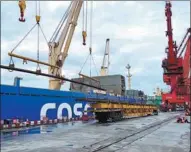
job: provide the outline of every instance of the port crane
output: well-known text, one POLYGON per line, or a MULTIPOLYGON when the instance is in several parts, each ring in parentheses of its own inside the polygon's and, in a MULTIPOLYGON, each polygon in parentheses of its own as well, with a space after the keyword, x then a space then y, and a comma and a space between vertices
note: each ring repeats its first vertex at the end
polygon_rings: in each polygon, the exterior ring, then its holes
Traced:
POLYGON ((110 39, 106 39, 106 42, 105 51, 102 64, 100 74, 101 76, 105 76, 108 75, 109 70, 110 60, 109 58, 110 56, 109 43, 110 39))
MULTIPOLYGON (((75 0, 77 1, 72 1, 69 6, 53 34, 49 42, 48 42, 40 25, 40 1, 36 1, 36 23, 31 29, 16 46, 12 51, 7 54, 10 56, 10 62, 8 67, 6 66, 1 65, 1 68, 8 69, 10 72, 14 70, 14 71, 18 71, 33 74, 49 77, 50 78, 49 83, 49 89, 58 90, 60 90, 63 81, 67 81, 79 84, 93 88, 95 88, 99 90, 106 90, 92 85, 91 85, 81 82, 74 81, 66 78, 62 75, 62 68, 65 60, 68 54, 69 48, 77 22, 80 12, 81 9, 83 5, 84 0, 75 0), (13 52, 23 41, 35 27, 37 24, 38 26, 38 35, 37 39, 38 41, 37 56, 37 60, 27 57, 13 53, 13 52), (48 45, 49 49, 49 61, 48 63, 40 61, 39 60, 39 29, 40 29, 48 45), (18 58, 23 60, 23 64, 26 63, 27 65, 27 61, 37 63, 37 67, 36 72, 34 71, 19 68, 15 68, 15 65, 13 61, 13 57, 18 58), (48 74, 42 72, 40 68, 40 65, 44 65, 49 67, 48 70, 48 74)), ((26 2, 25 0, 21 0, 19 1, 19 5, 21 16, 21 17, 19 21, 23 22, 25 21, 24 16, 24 11, 26 7, 26 2)), ((86 45, 86 38, 87 36, 86 32, 87 28, 87 24, 85 28, 84 26, 82 31, 83 41, 83 45, 86 45)), ((87 23, 87 4, 88 2, 86 0, 86 20, 82 21, 87 23)), ((91 50, 91 45, 90 46, 90 52, 91 50)), ((91 30, 91 25, 90 27, 90 32, 91 30)), ((91 38, 91 34, 90 37, 91 38)), ((90 41, 91 44, 91 40, 90 41)))
MULTIPOLYGON (((49 47, 49 58, 48 63, 43 62, 39 60, 39 41, 38 43, 38 51, 37 56, 38 60, 35 60, 30 58, 15 54, 13 52, 15 48, 9 54, 10 57, 11 55, 10 67, 14 68, 14 64, 12 60, 12 57, 23 59, 23 62, 26 63, 26 61, 29 61, 37 63, 38 65, 36 72, 40 75, 41 71, 39 64, 42 64, 48 66, 48 73, 50 76, 49 85, 49 89, 58 90, 60 90, 62 83, 60 79, 61 76, 63 78, 62 72, 62 68, 64 64, 66 58, 68 54, 69 48, 75 29, 80 12, 81 9, 83 4, 83 0, 75 0, 77 1, 72 1, 69 6, 62 18, 56 29, 53 34, 49 42, 47 42, 49 47), (54 77, 58 77, 60 78, 56 78, 54 77)), ((19 5, 21 16, 20 20, 18 21, 25 22, 24 16, 24 12, 26 8, 26 4, 25 0, 21 0, 19 1, 19 5)), ((87 36, 86 32, 86 28, 82 30, 83 41, 83 45, 86 45, 86 36, 87 36)), ((40 13, 39 14, 36 15, 36 21, 39 28, 40 26, 40 13)), ((34 28, 34 26, 25 37, 20 41, 18 45, 19 45, 34 28)), ((39 12, 41 11, 39 7, 39 12)), ((38 39, 39 40, 39 36, 38 39)))
POLYGON ((177 47, 176 43, 173 39, 172 24, 171 18, 172 14, 171 9, 172 6, 170 1, 166 1, 165 9, 165 13, 167 24, 167 28, 166 35, 168 38, 168 46, 165 51, 167 54, 167 58, 163 59, 162 63, 162 67, 164 71, 163 74, 163 80, 166 84, 171 86, 171 91, 168 93, 162 93, 162 98, 164 107, 167 108, 168 105, 169 107, 170 108, 175 109, 175 107, 177 103, 181 103, 185 104, 185 102, 189 102, 190 101, 189 94, 190 86, 188 86, 188 81, 190 81, 190 77, 188 75, 190 69, 189 65, 190 55, 190 27, 187 31, 179 47, 177 47), (182 55, 185 50, 186 47, 186 51, 185 56, 183 59, 182 55), (185 45, 182 47, 183 43, 185 45))
MULTIPOLYGON (((75 0, 77 1, 72 1, 67 11, 67 13, 64 19, 68 18, 67 19, 66 23, 59 37, 57 42, 55 42, 59 32, 60 32, 61 28, 58 28, 58 30, 54 32, 56 33, 56 34, 52 36, 51 40, 49 43, 50 49, 49 60, 49 64, 58 66, 60 68, 53 68, 49 67, 49 71, 48 69, 49 74, 57 75, 61 75, 62 73, 62 71, 61 71, 66 58, 68 54, 69 47, 71 42, 74 31, 77 24, 78 17, 80 13, 81 7, 82 9, 83 0, 75 0), (63 52, 62 50, 63 48, 63 52)), ((49 82, 49 89, 51 89, 60 90, 61 86, 61 83, 59 79, 50 79, 49 82)), ((63 19, 62 24, 64 21, 63 19)))

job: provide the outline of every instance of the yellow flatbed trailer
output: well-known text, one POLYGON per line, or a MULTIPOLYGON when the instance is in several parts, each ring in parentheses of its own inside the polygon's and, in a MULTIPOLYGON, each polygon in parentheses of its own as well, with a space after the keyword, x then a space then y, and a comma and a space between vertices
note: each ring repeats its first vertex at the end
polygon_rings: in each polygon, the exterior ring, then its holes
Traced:
POLYGON ((86 112, 94 112, 97 120, 100 122, 105 122, 109 120, 110 119, 113 121, 120 120, 125 117, 134 116, 138 117, 150 115, 154 114, 156 115, 158 114, 158 110, 157 106, 152 105, 138 104, 131 104, 123 102, 121 103, 122 102, 115 103, 117 102, 112 102, 108 101, 108 102, 100 100, 87 100, 88 103, 89 101, 90 107, 93 109, 86 112))

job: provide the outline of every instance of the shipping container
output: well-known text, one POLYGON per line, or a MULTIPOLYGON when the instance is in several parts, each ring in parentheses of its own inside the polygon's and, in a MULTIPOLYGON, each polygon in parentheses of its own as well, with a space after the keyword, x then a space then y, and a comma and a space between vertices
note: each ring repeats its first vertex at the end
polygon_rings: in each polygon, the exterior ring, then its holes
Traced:
POLYGON ((161 96, 147 96, 147 100, 146 104, 150 104, 158 106, 160 106, 162 101, 161 96))
POLYGON ((162 96, 155 96, 155 99, 158 100, 162 100, 162 96))
POLYGON ((156 106, 160 106, 162 102, 162 97, 160 96, 155 96, 155 104, 156 106))
POLYGON ((150 100, 148 100, 147 99, 146 104, 150 104, 154 105, 155 104, 154 101, 150 100))
POLYGON ((144 97, 144 92, 140 90, 136 90, 130 89, 132 90, 126 90, 126 94, 127 96, 140 97, 144 97))
POLYGON ((153 96, 147 96, 147 100, 151 100, 151 101, 155 100, 155 97, 153 96))
MULTIPOLYGON (((71 80, 83 82, 84 83, 89 84, 106 89, 107 92, 112 93, 116 95, 120 95, 125 96, 125 89, 126 91, 125 82, 125 77, 121 75, 109 75, 105 76, 96 76, 89 78, 75 78, 71 80)), ((70 86, 70 90, 73 91, 88 92, 93 89, 92 88, 82 85, 74 83, 71 83, 70 86)))

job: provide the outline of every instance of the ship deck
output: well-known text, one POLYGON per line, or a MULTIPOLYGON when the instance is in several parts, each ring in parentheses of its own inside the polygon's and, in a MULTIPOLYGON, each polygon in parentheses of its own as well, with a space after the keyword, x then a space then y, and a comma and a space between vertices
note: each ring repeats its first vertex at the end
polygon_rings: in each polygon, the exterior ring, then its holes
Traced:
POLYGON ((82 152, 95 151, 101 151, 134 152, 150 152, 154 151, 159 152, 169 151, 178 152, 188 152, 190 147, 190 124, 185 123, 181 124, 176 123, 176 117, 181 114, 173 112, 174 113, 161 113, 157 116, 153 116, 141 118, 136 118, 113 123, 99 124, 95 121, 91 121, 86 123, 79 122, 64 124, 59 124, 52 126, 44 126, 38 127, 20 132, 14 132, 6 134, 2 134, 1 139, 2 152, 19 152, 24 151, 26 152, 49 151, 62 152, 60 151, 69 152, 73 152, 78 151, 82 152))

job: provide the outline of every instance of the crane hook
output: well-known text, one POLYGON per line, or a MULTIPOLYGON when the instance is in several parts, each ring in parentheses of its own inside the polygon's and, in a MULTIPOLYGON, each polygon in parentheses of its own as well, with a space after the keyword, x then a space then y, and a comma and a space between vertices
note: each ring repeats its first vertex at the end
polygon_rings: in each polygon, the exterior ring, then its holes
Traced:
POLYGON ((86 31, 82 31, 83 41, 83 45, 86 45, 86 39, 87 35, 86 31))
POLYGON ((19 19, 20 22, 25 22, 24 13, 24 12, 26 8, 26 4, 25 0, 19 0, 19 4, 18 4, 20 9, 20 13, 21 17, 19 19))

